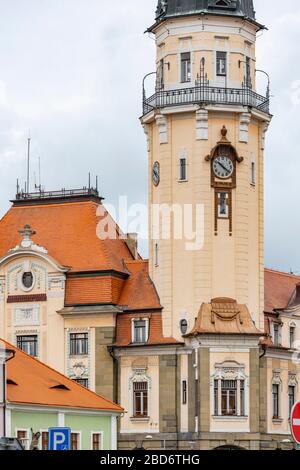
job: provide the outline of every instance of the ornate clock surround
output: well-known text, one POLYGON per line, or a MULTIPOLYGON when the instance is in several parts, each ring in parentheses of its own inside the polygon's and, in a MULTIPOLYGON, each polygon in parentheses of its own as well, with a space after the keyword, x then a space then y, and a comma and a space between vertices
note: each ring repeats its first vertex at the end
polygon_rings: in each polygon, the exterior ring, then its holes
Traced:
POLYGON ((228 132, 225 124, 221 130, 222 138, 212 150, 210 154, 204 159, 211 163, 211 187, 214 188, 215 212, 215 222, 214 227, 215 235, 218 236, 218 221, 226 219, 229 220, 229 234, 231 237, 233 232, 232 213, 232 191, 236 188, 237 182, 237 163, 243 163, 244 158, 239 156, 236 149, 227 138, 227 134, 228 132), (230 176, 222 179, 217 177, 214 171, 213 165, 216 158, 221 156, 229 158, 232 162, 234 170, 230 176))

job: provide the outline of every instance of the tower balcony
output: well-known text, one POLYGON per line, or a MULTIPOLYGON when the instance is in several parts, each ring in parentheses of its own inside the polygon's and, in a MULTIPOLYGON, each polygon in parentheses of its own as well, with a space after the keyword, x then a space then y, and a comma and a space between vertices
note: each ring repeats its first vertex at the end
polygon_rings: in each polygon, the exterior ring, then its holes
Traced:
POLYGON ((245 106, 253 108, 270 115, 270 101, 269 96, 265 97, 256 93, 250 86, 243 86, 239 88, 218 87, 196 82, 195 86, 188 88, 177 89, 171 90, 157 89, 153 95, 147 98, 144 90, 143 99, 143 116, 156 109, 167 107, 172 107, 195 104, 200 106, 211 105, 230 105, 245 106))

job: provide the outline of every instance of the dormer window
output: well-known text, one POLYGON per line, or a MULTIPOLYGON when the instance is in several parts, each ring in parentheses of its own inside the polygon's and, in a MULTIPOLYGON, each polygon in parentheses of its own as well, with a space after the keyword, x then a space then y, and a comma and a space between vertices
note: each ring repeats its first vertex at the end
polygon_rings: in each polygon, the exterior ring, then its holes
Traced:
POLYGON ((142 344, 147 342, 148 340, 148 332, 149 320, 147 319, 134 319, 132 323, 132 341, 133 343, 142 344))
POLYGON ((226 9, 235 10, 237 7, 237 0, 209 0, 208 3, 208 8, 213 8, 226 9))

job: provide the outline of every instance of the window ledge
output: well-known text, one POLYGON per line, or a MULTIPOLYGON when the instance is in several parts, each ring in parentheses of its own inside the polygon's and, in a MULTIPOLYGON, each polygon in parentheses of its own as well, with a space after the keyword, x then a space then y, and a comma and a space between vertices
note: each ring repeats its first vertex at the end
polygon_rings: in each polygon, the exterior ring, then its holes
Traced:
POLYGON ((273 423, 276 424, 282 424, 283 420, 282 418, 272 418, 273 423))
POLYGON ((85 354, 83 355, 77 354, 79 355, 70 354, 69 357, 72 358, 80 358, 85 359, 83 358, 88 358, 89 356, 85 354))
POLYGON ((150 417, 132 417, 129 419, 133 422, 148 422, 150 421, 150 417))
POLYGON ((178 179, 178 183, 187 183, 188 181, 188 179, 178 179))
POLYGON ((226 420, 235 421, 246 421, 250 418, 247 416, 220 416, 212 415, 213 419, 217 421, 228 421, 226 420))

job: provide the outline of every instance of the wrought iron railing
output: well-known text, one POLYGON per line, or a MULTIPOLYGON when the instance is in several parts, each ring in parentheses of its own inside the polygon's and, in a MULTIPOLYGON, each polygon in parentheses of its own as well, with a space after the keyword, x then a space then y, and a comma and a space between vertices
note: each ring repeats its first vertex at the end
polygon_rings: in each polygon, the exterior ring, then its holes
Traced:
POLYGON ((269 114, 270 108, 269 98, 260 95, 248 87, 243 86, 240 88, 231 88, 215 87, 204 84, 197 84, 193 87, 173 90, 157 90, 151 97, 146 98, 144 94, 143 111, 144 115, 154 109, 159 108, 183 105, 196 104, 206 104, 241 105, 255 108, 269 114))
POLYGON ((99 198, 99 191, 95 188, 91 188, 86 187, 79 189, 62 189, 59 191, 46 191, 42 190, 34 192, 30 192, 30 193, 22 191, 18 191, 16 195, 16 201, 29 200, 52 199, 58 199, 74 197, 89 196, 93 196, 99 198))

